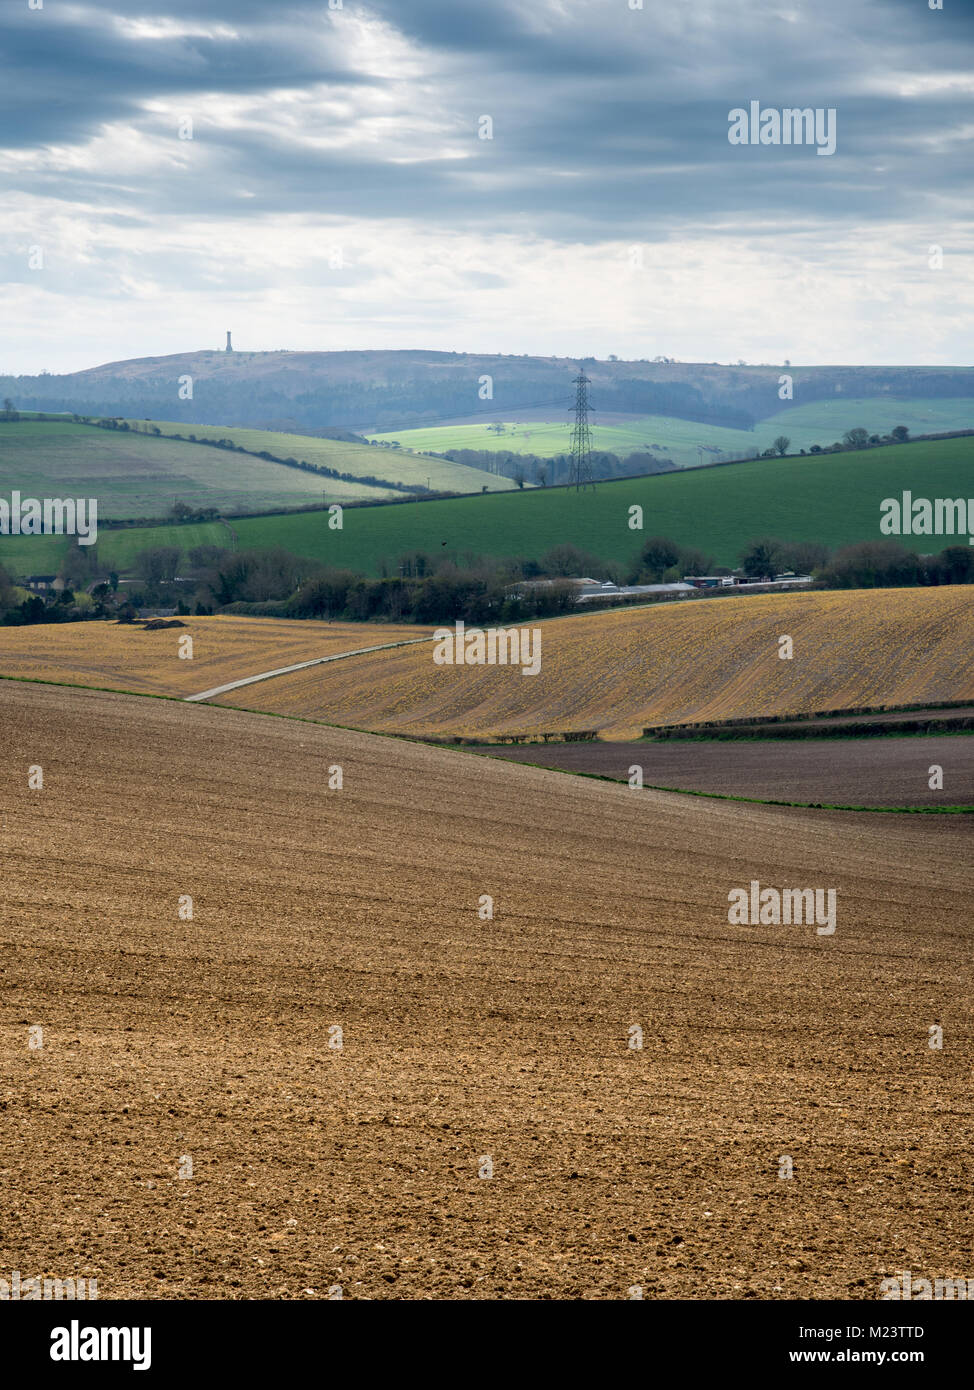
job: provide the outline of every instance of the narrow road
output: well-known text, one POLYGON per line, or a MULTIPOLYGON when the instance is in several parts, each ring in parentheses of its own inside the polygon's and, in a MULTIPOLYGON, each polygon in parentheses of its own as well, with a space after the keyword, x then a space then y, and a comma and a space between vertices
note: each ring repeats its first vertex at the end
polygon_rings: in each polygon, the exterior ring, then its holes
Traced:
POLYGON ((350 657, 382 650, 433 641, 433 637, 424 637, 352 650, 309 660, 285 667, 270 670, 230 682, 195 695, 184 697, 184 702, 201 702, 236 689, 320 664, 341 660, 350 657))

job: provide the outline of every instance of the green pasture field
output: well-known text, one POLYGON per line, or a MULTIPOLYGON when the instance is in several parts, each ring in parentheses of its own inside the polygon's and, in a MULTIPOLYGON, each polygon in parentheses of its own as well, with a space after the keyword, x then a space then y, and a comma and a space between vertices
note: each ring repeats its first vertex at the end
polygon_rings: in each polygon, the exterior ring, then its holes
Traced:
MULTIPOLYGON (((974 438, 924 442, 832 455, 753 461, 719 467, 599 483, 593 491, 547 488, 442 500, 345 509, 343 530, 329 529, 327 512, 245 518, 222 524, 102 530, 98 542, 99 554, 123 573, 141 549, 166 544, 188 548, 205 543, 245 548, 275 546, 331 564, 374 575, 397 572, 397 557, 418 550, 462 559, 468 554, 538 558, 553 546, 567 541, 604 559, 627 564, 650 535, 664 535, 712 554, 718 563, 734 565, 747 541, 767 534, 790 541, 813 540, 835 547, 858 541, 879 539, 880 502, 905 490, 926 497, 966 497, 974 494, 974 438), (643 508, 643 531, 629 529, 629 508, 636 503, 643 508)), ((0 562, 18 574, 54 571, 65 538, 0 537, 0 562)), ((952 542, 950 537, 908 538, 905 543, 921 551, 936 552, 952 542)))
MULTIPOLYGON (((692 467, 720 458, 744 457, 770 447, 777 436, 784 434, 791 439, 790 453, 839 442, 847 429, 862 426, 872 433, 885 434, 902 423, 915 435, 974 428, 974 399, 962 398, 900 400, 885 396, 861 399, 841 398, 783 409, 763 420, 751 431, 701 424, 666 416, 633 416, 624 423, 600 424, 597 410, 592 414, 592 447, 622 456, 657 445, 657 452, 682 467, 692 467)), ((571 424, 566 415, 563 419, 504 421, 499 413, 497 421, 505 424, 505 433, 496 434, 487 427, 496 422, 486 418, 482 424, 448 425, 371 436, 378 440, 398 440, 405 449, 442 451, 455 449, 504 450, 547 457, 570 452, 571 424)))
MULTIPOLYGON (((304 435, 282 433, 232 426, 218 426, 152 421, 165 434, 194 434, 198 438, 227 438, 253 453, 270 452, 276 457, 295 459, 359 476, 368 475, 403 484, 427 486, 434 491, 481 492, 485 486, 490 490, 509 490, 516 486, 512 480, 460 464, 417 456, 405 450, 396 450, 304 435)), ((363 495, 388 495, 388 490, 361 488, 363 495)), ((333 479, 318 479, 318 491, 322 483, 330 485, 333 479)), ((145 422, 131 421, 133 425, 145 428, 145 422)), ((338 484, 351 490, 352 484, 338 484)))

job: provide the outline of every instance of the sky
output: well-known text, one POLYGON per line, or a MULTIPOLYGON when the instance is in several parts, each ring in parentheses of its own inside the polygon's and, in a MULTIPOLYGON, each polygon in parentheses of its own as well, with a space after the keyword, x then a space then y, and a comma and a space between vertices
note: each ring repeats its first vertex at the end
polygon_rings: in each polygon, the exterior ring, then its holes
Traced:
POLYGON ((974 0, 852 0, 236 0, 4 0, 0 23, 0 373, 67 372, 114 360, 223 347, 227 328, 238 350, 402 348, 727 362, 967 365, 973 363, 974 0), (834 120, 834 154, 810 144, 731 143, 732 111, 811 108, 834 120))

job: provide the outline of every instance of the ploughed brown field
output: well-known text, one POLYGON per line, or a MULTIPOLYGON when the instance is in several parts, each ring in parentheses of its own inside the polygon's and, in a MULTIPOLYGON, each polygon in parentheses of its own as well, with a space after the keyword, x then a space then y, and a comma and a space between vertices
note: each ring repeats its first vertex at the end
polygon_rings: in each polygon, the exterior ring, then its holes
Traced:
POLYGON ((768 740, 606 743, 602 742, 491 747, 490 755, 515 761, 629 781, 632 766, 641 768, 644 784, 761 800, 868 807, 974 806, 974 736, 972 735, 816 740, 768 740), (935 765, 943 769, 943 788, 930 789, 930 770, 935 765))
POLYGON ((974 1021, 971 829, 961 817, 902 818, 768 808, 643 791, 401 741, 217 708, 0 681, 3 891, 0 1014, 0 1179, 5 1195, 0 1268, 27 1276, 96 1276, 100 1298, 322 1298, 339 1285, 345 1298, 624 1298, 634 1285, 647 1296, 876 1299, 881 1279, 907 1269, 925 1278, 970 1273, 974 1220, 969 1199, 974 1021), (837 889, 837 928, 729 925, 728 892, 749 883, 837 889), (45 786, 28 790, 28 766, 40 764, 45 786), (329 768, 342 765, 344 788, 328 790, 329 768), (477 916, 483 894, 494 897, 494 920, 477 916), (933 1024, 944 1027, 943 1050, 927 1046, 933 1024), (189 894, 195 917, 180 921, 178 899, 189 894), (28 1048, 33 1026, 43 1027, 43 1049, 28 1048))

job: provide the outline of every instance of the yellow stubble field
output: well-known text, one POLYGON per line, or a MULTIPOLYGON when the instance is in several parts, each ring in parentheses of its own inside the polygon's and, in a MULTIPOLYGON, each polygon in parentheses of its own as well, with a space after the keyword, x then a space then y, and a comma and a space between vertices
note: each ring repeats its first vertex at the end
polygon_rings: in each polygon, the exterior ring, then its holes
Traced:
POLYGON ((287 620, 233 616, 183 617, 181 627, 147 631, 135 625, 95 622, 0 628, 0 676, 37 679, 159 695, 186 696, 270 669, 373 645, 415 639, 433 630, 415 626, 287 620), (192 659, 180 658, 181 638, 192 637, 192 659))
POLYGON ((221 703, 324 720, 353 727, 418 735, 488 735, 594 729, 604 738, 631 739, 646 725, 974 698, 974 588, 957 586, 929 589, 824 592, 726 598, 568 617, 540 623, 542 660, 538 675, 524 675, 516 666, 436 666, 432 644, 379 652, 299 672, 220 697, 221 703), (791 638, 791 658, 781 657, 783 637, 791 638))

